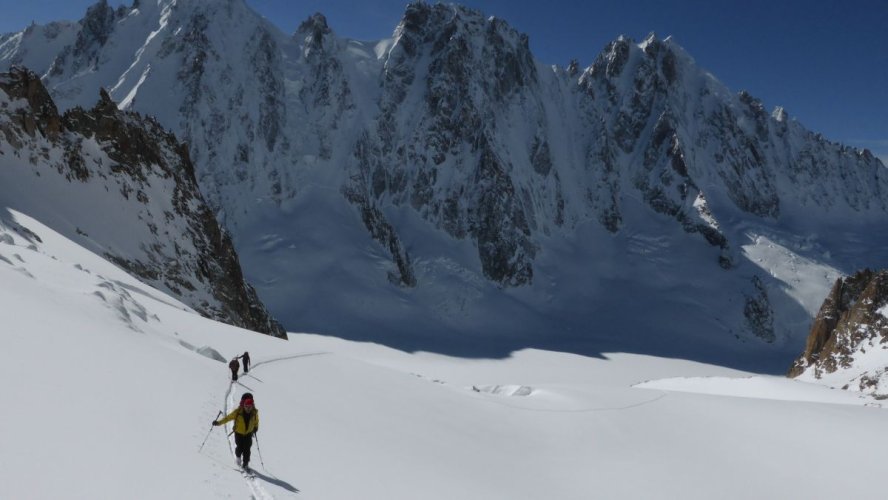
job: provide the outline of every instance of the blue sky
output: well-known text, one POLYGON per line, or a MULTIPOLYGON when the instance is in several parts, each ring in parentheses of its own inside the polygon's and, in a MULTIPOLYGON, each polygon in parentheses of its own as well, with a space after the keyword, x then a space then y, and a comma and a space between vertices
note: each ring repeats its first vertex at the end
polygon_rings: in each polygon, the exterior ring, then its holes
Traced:
MULTIPOLYGON (((563 65, 575 57, 583 67, 589 65, 604 46, 621 34, 640 40, 653 30, 659 37, 673 36, 702 66, 735 91, 746 90, 763 101, 769 110, 780 105, 811 130, 854 147, 868 147, 888 163, 888 0, 467 0, 458 2, 506 20, 515 28, 529 35, 533 52, 541 62, 563 65)), ((314 11, 325 14, 332 29, 340 36, 365 40, 388 37, 400 19, 408 0, 246 0, 248 4, 289 34, 314 11)), ((0 0, 0 32, 19 31, 33 20, 39 23, 62 19, 79 20, 92 0, 0 0)), ((132 1, 109 0, 112 5, 128 4, 132 1)))

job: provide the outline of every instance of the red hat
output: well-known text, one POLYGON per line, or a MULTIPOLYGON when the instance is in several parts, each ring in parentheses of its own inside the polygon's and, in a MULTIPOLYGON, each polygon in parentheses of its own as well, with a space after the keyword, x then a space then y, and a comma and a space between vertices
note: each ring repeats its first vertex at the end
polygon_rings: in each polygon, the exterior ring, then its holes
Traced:
POLYGON ((246 399, 242 401, 241 400, 241 405, 244 406, 253 406, 254 404, 254 403, 253 399, 246 399))

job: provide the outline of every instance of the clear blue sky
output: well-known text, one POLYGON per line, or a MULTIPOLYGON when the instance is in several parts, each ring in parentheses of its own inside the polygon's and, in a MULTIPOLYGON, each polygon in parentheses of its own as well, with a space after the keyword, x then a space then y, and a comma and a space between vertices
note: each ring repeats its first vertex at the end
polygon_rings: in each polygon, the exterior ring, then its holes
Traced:
MULTIPOLYGON (((780 105, 810 129, 855 147, 868 147, 888 163, 888 0, 465 0, 460 3, 502 18, 529 37, 534 54, 541 62, 564 65, 573 57, 586 67, 607 43, 621 34, 640 40, 653 30, 661 37, 671 35, 705 68, 736 92, 744 89, 763 100, 767 109, 780 105)), ((389 37, 403 13, 407 0, 247 0, 248 4, 289 34, 313 12, 325 13, 332 29, 340 36, 365 40, 389 37)), ((19 31, 33 20, 39 23, 62 19, 79 20, 93 0, 0 0, 0 32, 19 31)), ((110 0, 111 5, 130 5, 131 1, 110 0)))

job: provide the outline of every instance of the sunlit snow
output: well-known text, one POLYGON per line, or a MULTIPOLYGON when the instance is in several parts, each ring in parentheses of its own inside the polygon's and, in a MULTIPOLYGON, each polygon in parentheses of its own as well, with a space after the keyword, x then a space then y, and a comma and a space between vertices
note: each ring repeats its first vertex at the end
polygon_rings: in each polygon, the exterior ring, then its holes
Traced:
POLYGON ((687 499, 882 498, 879 481, 855 479, 880 477, 887 439, 881 402, 814 384, 766 377, 688 361, 615 353, 598 358, 531 349, 515 352, 506 359, 457 358, 423 353, 408 354, 380 346, 294 332, 284 341, 203 319, 173 299, 146 286, 26 215, 5 209, 0 218, 0 313, 5 360, 1 365, 8 429, 0 455, 0 498, 27 499, 159 498, 474 499, 682 498, 687 499), (253 392, 263 421, 253 453, 254 478, 237 472, 227 429, 212 428, 209 423, 247 391, 253 392), (225 360, 250 351, 254 368, 231 386, 225 360))

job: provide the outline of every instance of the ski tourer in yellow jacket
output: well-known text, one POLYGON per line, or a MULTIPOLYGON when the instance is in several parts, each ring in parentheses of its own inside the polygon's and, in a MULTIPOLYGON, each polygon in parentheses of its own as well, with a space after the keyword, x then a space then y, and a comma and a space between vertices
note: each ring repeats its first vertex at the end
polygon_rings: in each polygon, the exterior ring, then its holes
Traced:
POLYGON ((252 438, 258 430, 259 424, 259 420, 258 409, 255 408, 252 394, 246 392, 242 397, 239 407, 220 420, 213 421, 213 426, 218 426, 228 422, 234 420, 235 454, 239 464, 240 462, 244 469, 248 469, 251 454, 252 438))
POLYGON ((246 400, 250 402, 249 408, 243 401, 241 405, 226 416, 218 421, 218 425, 222 425, 233 420, 234 420, 234 433, 244 435, 251 435, 258 430, 259 422, 259 417, 258 410, 252 406, 252 400, 246 400))

